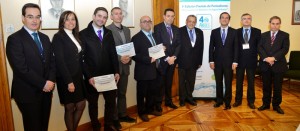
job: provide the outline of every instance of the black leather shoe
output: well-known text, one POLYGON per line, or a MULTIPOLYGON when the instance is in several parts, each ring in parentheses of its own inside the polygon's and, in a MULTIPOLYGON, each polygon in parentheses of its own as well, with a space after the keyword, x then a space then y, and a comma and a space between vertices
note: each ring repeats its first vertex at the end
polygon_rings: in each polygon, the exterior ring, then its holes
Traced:
POLYGON ((104 131, 119 131, 119 129, 118 129, 112 125, 104 125, 104 131))
POLYGON ((144 114, 143 115, 139 115, 140 119, 145 122, 148 122, 149 120, 148 115, 144 114))
POLYGON ((229 104, 229 106, 225 106, 224 110, 228 110, 232 108, 231 107, 229 104))
POLYGON ((160 112, 153 110, 155 111, 153 111, 148 114, 156 116, 161 116, 162 114, 162 112, 160 112))
POLYGON ((158 106, 155 106, 156 110, 160 112, 162 112, 162 107, 160 105, 156 105, 158 106))
POLYGON ((248 104, 249 108, 254 109, 256 108, 254 104, 252 103, 250 103, 248 104))
POLYGON ((120 130, 122 127, 119 120, 115 120, 113 121, 113 125, 116 129, 120 130))
POLYGON ((179 105, 182 107, 183 106, 185 106, 185 102, 184 101, 180 101, 179 105))
POLYGON ((264 105, 263 105, 257 109, 260 111, 264 111, 262 110, 270 109, 270 106, 264 105))
POLYGON ((174 109, 177 109, 178 107, 172 103, 168 103, 170 104, 166 104, 164 105, 174 109))
POLYGON ((216 108, 221 106, 223 104, 221 103, 215 103, 214 106, 216 108))
POLYGON ((189 103, 191 105, 196 106, 198 104, 192 100, 190 100, 186 102, 189 103))
POLYGON ((273 107, 273 110, 280 114, 284 114, 284 112, 279 106, 277 107, 273 107))
POLYGON ((243 103, 239 102, 235 102, 233 105, 233 107, 237 107, 241 105, 243 103))
POLYGON ((130 117, 128 115, 124 117, 119 117, 119 121, 122 122, 124 122, 133 123, 137 121, 135 119, 130 117))

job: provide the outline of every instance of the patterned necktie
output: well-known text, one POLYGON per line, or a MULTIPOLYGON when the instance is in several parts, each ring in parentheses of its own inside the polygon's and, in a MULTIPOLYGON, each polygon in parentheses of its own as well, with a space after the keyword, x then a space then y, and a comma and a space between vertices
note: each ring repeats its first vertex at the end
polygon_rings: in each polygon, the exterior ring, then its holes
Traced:
POLYGON ((194 39, 193 30, 190 30, 189 33, 191 42, 194 42, 194 39))
POLYGON ((245 43, 248 43, 248 30, 250 29, 245 29, 244 38, 245 43))
POLYGON ((225 45, 225 29, 221 29, 223 30, 222 33, 222 37, 221 35, 223 45, 225 45))
POLYGON ((271 47, 273 45, 275 38, 275 32, 272 32, 271 41, 271 47))
POLYGON ((38 34, 36 33, 32 33, 33 37, 34 35, 34 40, 38 48, 40 55, 43 56, 43 48, 41 43, 38 38, 38 34))
POLYGON ((169 35, 170 41, 171 45, 172 43, 172 38, 173 40, 172 34, 172 30, 170 26, 167 26, 167 31, 169 35))
POLYGON ((98 36, 101 43, 102 43, 102 39, 103 39, 101 34, 102 30, 98 30, 97 33, 98 31, 98 36))

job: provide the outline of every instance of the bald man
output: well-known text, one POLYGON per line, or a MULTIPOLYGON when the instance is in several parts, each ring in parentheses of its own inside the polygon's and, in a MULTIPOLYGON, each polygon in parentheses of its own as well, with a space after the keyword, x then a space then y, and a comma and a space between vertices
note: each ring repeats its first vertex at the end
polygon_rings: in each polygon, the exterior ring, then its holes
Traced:
POLYGON ((138 114, 141 120, 145 122, 149 121, 148 114, 151 114, 156 116, 160 116, 161 112, 156 111, 154 108, 154 99, 155 93, 158 93, 157 76, 156 59, 153 58, 149 56, 148 48, 149 48, 156 45, 156 42, 152 35, 154 34, 151 31, 152 23, 151 18, 148 16, 145 16, 141 17, 140 22, 141 31, 132 37, 132 41, 134 45, 136 54, 133 58, 135 62, 134 77, 137 82, 136 91, 137 89, 137 102, 138 114))

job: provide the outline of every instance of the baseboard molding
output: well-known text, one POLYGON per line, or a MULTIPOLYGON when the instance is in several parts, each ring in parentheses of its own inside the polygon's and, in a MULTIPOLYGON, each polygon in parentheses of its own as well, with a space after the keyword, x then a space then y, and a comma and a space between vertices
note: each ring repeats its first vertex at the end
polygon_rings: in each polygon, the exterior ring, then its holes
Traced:
MULTIPOLYGON (((87 122, 87 123, 82 124, 78 126, 77 131, 91 131, 92 129, 91 122, 87 122)), ((129 114, 133 114, 137 113, 137 106, 135 105, 127 108, 127 113, 129 114)), ((99 118, 99 121, 102 125, 104 122, 104 117, 100 117, 102 118, 99 118)), ((102 126, 103 128, 103 125, 102 126)))

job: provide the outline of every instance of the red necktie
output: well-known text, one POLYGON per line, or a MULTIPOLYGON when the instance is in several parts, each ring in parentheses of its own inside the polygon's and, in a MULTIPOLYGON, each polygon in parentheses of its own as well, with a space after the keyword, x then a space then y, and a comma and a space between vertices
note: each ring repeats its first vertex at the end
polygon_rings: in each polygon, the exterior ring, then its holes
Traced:
POLYGON ((275 32, 272 32, 271 41, 271 47, 273 45, 275 38, 275 32))

